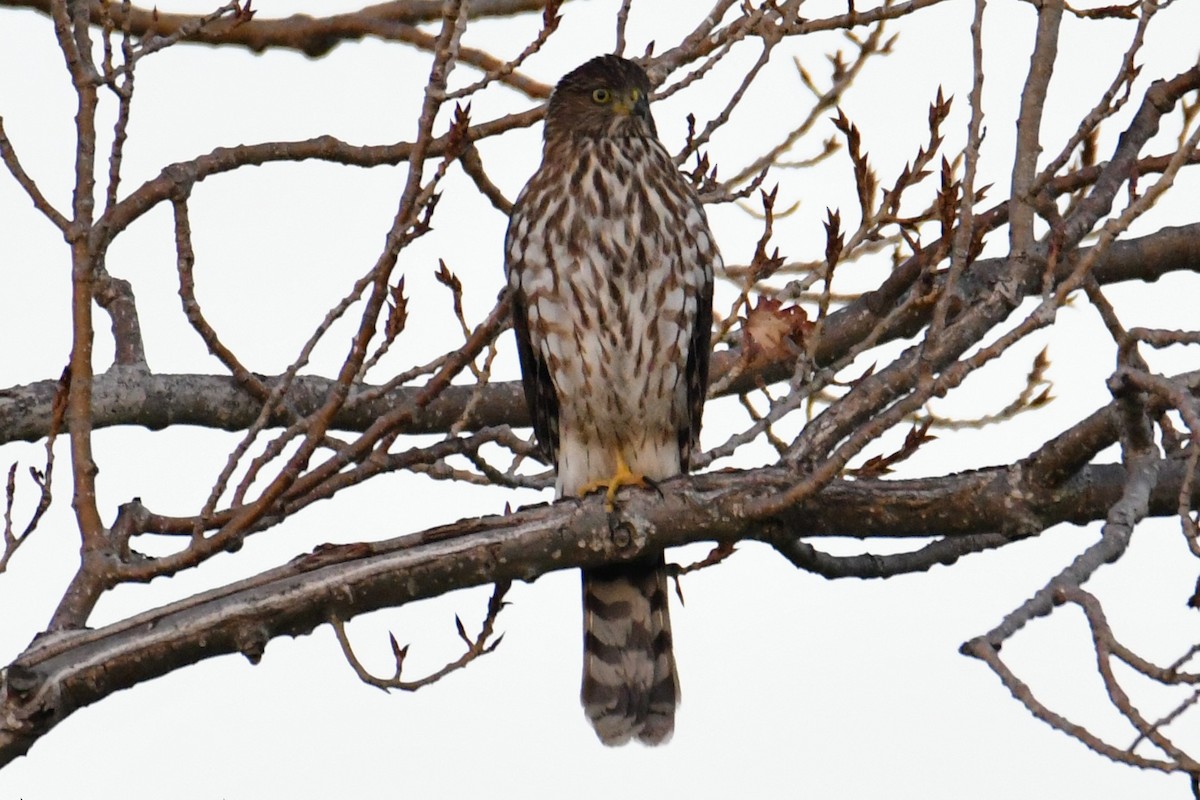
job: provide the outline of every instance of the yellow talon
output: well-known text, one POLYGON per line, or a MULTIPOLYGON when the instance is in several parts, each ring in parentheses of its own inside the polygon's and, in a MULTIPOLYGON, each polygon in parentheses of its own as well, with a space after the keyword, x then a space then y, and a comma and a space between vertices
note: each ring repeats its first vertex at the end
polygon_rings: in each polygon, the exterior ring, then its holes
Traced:
POLYGON ((615 496, 621 486, 631 486, 648 487, 647 481, 643 475, 632 473, 622 453, 618 450, 616 454, 616 467, 613 475, 609 478, 592 481, 580 488, 579 493, 581 497, 602 488, 606 488, 605 503, 605 509, 609 512, 613 512, 615 496))

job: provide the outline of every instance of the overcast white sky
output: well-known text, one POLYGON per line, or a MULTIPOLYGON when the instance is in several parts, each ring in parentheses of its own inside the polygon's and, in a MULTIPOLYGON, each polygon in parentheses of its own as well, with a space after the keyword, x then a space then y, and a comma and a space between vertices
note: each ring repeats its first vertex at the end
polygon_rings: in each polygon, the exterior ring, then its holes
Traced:
MULTIPOLYGON (((672 615, 684 700, 669 747, 606 749, 597 743, 579 708, 579 578, 573 570, 514 586, 500 624, 505 641, 495 654, 419 693, 386 695, 357 681, 327 627, 301 639, 272 641, 258 667, 236 656, 214 659, 124 692, 75 714, 0 774, 0 798, 474 797, 893 797, 950 798, 1186 796, 1186 781, 1113 765, 1032 719, 983 665, 957 654, 958 644, 994 625, 1095 538, 1097 529, 1062 526, 1041 537, 925 574, 875 582, 829 581, 795 570, 766 548, 747 543, 726 565, 689 577, 672 615)), ((199 298, 223 338, 255 372, 281 370, 335 298, 374 262, 393 214, 406 167, 359 170, 311 162, 243 170, 198 184, 191 204, 199 298)), ((227 145, 332 134, 356 144, 410 140, 430 55, 370 40, 342 45, 317 62, 297 55, 179 46, 140 66, 123 186, 131 189, 169 164, 227 145)), ((193 573, 115 592, 96 609, 97 625, 279 563, 320 543, 381 539, 547 497, 389 475, 347 492, 193 573)), ((1056 402, 1003 431, 945 433, 901 473, 909 477, 1010 461, 1104 402, 1114 351, 1090 308, 1064 309, 1059 329, 1021 345, 939 408, 955 414, 996 410, 1042 345, 1051 345, 1056 402)), ((902 22, 894 56, 870 65, 845 105, 886 183, 925 139, 926 109, 939 84, 959 99, 946 131, 950 152, 965 142, 971 2, 959 0, 902 22)), ((69 254, 4 172, 0 178, 0 387, 57 377, 68 354, 69 254)), ((431 279, 440 256, 467 283, 467 314, 481 319, 501 287, 504 220, 454 172, 431 232, 400 259, 411 300, 409 329, 392 363, 397 369, 446 348, 446 292, 431 279)), ((0 13, 0 114, 26 168, 60 209, 69 205, 74 99, 48 20, 29 11, 0 13)), ((96 433, 101 508, 108 519, 134 495, 161 513, 188 513, 201 503, 237 436, 190 429, 115 429, 96 433)), ((1127 557, 1095 579, 1117 631, 1160 661, 1171 661, 1200 633, 1194 613, 1184 607, 1197 573, 1172 520, 1141 528, 1127 557)), ((169 210, 162 207, 129 229, 112 249, 108 270, 134 283, 152 369, 165 372, 219 372, 180 313, 169 210)), ((40 531, 0 579, 0 661, 6 663, 43 627, 75 565, 77 542, 65 480, 40 531)), ((1054 707, 1111 732, 1083 624, 1062 612, 1027 629, 1004 650, 1054 707)), ((992 0, 985 21, 987 126, 982 183, 1008 184, 1016 103, 1032 45, 1034 9, 1013 0, 992 0)), ((382 673, 390 666, 386 630, 410 644, 413 675, 458 655, 452 616, 477 627, 489 590, 483 588, 361 618, 349 627, 362 659, 382 673)), ((1131 23, 1067 20, 1063 24, 1063 57, 1047 102, 1047 149, 1052 155, 1109 81, 1133 28, 1131 23)), ((797 54, 817 76, 826 72, 822 54, 841 40, 833 34, 798 42, 783 52, 710 153, 729 175, 808 110, 787 55, 797 54)), ((776 242, 790 258, 820 257, 826 205, 853 219, 848 162, 840 158, 802 175, 781 175, 780 208, 799 201, 799 211, 778 223, 776 242)), ((567 3, 562 29, 525 70, 548 84, 591 55, 611 50, 614 2, 567 3)), ((1155 23, 1137 90, 1194 64, 1200 6, 1179 0, 1155 23)), ((1116 295, 1128 324, 1183 325, 1195 306, 1189 281, 1170 279, 1116 295)), ((630 51, 673 45, 708 5, 642 1, 629 21, 630 51)), ((540 158, 540 126, 483 148, 489 174, 513 198, 540 158)), ((671 150, 681 146, 688 110, 705 120, 719 98, 701 88, 655 106, 659 130, 671 150)), ((759 234, 757 224, 735 208, 720 208, 711 217, 727 263, 745 263, 759 234)), ((504 56, 517 54, 539 24, 532 18, 473 25, 466 40, 504 56)), ((1195 180, 1156 213, 1138 231, 1195 220, 1195 180)), ((473 102, 476 121, 530 106, 516 93, 496 87, 473 102)), ((332 12, 337 3, 256 3, 262 16, 332 12)), ((41 444, 0 446, 0 465, 41 463, 41 444)), ((707 417, 710 446, 736 421, 735 409, 715 403, 707 417)), ((330 374, 347 340, 344 330, 318 351, 312 371, 330 374)), ((497 378, 517 377, 507 335, 497 378)), ((805 7, 812 18, 845 10, 832 0, 805 7)), ((834 127, 825 123, 797 157, 809 156, 834 127)), ((112 347, 100 331, 96 368, 106 368, 112 347)), ((197 4, 161 3, 161 10, 208 10, 197 4)))

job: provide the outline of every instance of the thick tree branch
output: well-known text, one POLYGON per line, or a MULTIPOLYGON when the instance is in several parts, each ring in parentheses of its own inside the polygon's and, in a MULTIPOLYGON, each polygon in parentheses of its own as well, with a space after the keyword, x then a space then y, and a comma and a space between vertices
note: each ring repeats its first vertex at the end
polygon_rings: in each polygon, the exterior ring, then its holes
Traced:
MULTIPOLYGON (((261 412, 261 405, 228 376, 150 374, 143 371, 112 370, 94 379, 92 405, 94 428, 133 424, 155 430, 181 424, 225 430, 246 430, 261 412)), ((417 409, 415 399, 423 393, 420 387, 401 387, 368 402, 357 402, 353 393, 330 425, 333 430, 363 431, 389 411, 412 406, 413 416, 399 429, 405 433, 446 432, 461 417, 474 392, 482 393, 468 416, 466 430, 505 424, 524 426, 529 422, 519 382, 494 382, 485 387, 449 386, 428 405, 417 409)), ((1200 223, 1158 231, 1148 236, 1114 243, 1092 273, 1100 283, 1107 284, 1131 280, 1154 281, 1166 274, 1179 271, 1200 272, 1200 223)), ((0 442, 35 441, 47 435, 52 419, 57 380, 48 380, 0 391, 0 442)), ((870 312, 876 301, 870 293, 830 316, 823 331, 818 359, 828 361, 857 341, 879 320, 870 312)), ((297 376, 288 394, 289 405, 302 417, 312 412, 325 398, 333 382, 317 376, 297 376)), ((978 261, 957 288, 968 302, 986 292, 1002 277, 1003 260, 978 261)), ((780 362, 743 375, 726 390, 731 394, 752 389, 759 380, 771 383, 791 378, 792 364, 780 362)), ((737 363, 737 352, 721 351, 714 354, 713 383, 737 363)), ((891 336, 910 336, 928 314, 899 320, 891 336)), ((272 387, 278 378, 265 377, 264 384, 272 387)), ((1059 266, 1064 276, 1069 270, 1068 263, 1059 266)), ((274 424, 287 424, 281 414, 274 424)))
MULTIPOLYGON (((323 17, 296 14, 286 18, 257 18, 237 23, 227 22, 205 26, 183 37, 183 41, 244 47, 256 52, 272 49, 292 49, 314 58, 326 54, 340 43, 373 36, 387 40, 409 41, 422 32, 414 26, 418 23, 440 20, 442 10, 441 0, 397 0, 365 7, 357 11, 323 17)), ((130 32, 137 37, 167 37, 195 28, 202 15, 174 14, 138 7, 131 8, 127 16, 119 5, 111 6, 94 0, 90 4, 90 18, 93 25, 103 25, 106 15, 120 28, 127 24, 130 32)), ((468 14, 473 18, 510 16, 542 10, 545 0, 474 0, 468 14)), ((53 0, 2 0, 0 6, 33 9, 49 16, 53 0)))
MULTIPOLYGON (((98 629, 54 634, 40 638, 4 671, 0 695, 0 764, 13 760, 69 714, 112 693, 212 656, 240 652, 257 661, 269 639, 307 634, 333 616, 339 619, 442 594, 453 589, 511 580, 531 580, 546 572, 634 558, 649 550, 701 541, 763 540, 786 552, 802 537, 828 535, 862 538, 996 535, 1017 539, 1061 522, 1083 523, 1104 518, 1125 487, 1126 475, 1121 465, 1089 465, 1058 491, 1048 492, 1020 483, 1019 466, 989 469, 942 478, 907 481, 835 481, 811 499, 767 521, 749 521, 741 512, 749 501, 781 491, 795 479, 781 469, 715 473, 663 482, 663 498, 652 492, 623 493, 617 515, 608 516, 599 498, 534 507, 509 516, 466 520, 384 542, 324 547, 273 570, 98 629)), ((1174 514, 1184 470, 1181 461, 1164 462, 1147 504, 1151 515, 1174 514)))

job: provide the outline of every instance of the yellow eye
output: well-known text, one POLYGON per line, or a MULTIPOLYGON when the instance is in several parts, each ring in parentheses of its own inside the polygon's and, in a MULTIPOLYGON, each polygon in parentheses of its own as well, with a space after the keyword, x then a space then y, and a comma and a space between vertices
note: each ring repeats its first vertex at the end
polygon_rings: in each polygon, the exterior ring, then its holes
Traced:
POLYGON ((642 98, 642 94, 640 90, 635 88, 631 91, 630 96, 631 100, 636 103, 642 98))
POLYGON ((598 104, 607 104, 611 99, 611 94, 608 89, 601 88, 593 90, 592 97, 593 101, 598 104))

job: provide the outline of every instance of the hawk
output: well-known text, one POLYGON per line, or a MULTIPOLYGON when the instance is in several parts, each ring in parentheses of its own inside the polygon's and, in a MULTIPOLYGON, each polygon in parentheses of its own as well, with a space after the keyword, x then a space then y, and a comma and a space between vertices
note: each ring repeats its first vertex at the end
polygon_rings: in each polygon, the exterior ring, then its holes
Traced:
MULTIPOLYGON (((650 484, 686 472, 698 435, 706 392, 711 329, 713 270, 722 263, 700 201, 659 140, 649 106, 650 81, 642 68, 625 58, 607 54, 593 59, 563 77, 552 92, 545 120, 543 161, 514 204, 506 238, 505 261, 525 394, 541 453, 556 469, 556 498, 580 496, 604 488, 609 512, 620 486, 650 484)), ((583 570, 584 656, 581 702, 601 742, 615 746, 636 738, 647 744, 663 743, 672 735, 679 692, 671 641, 664 556, 660 552, 646 559, 583 570)))

